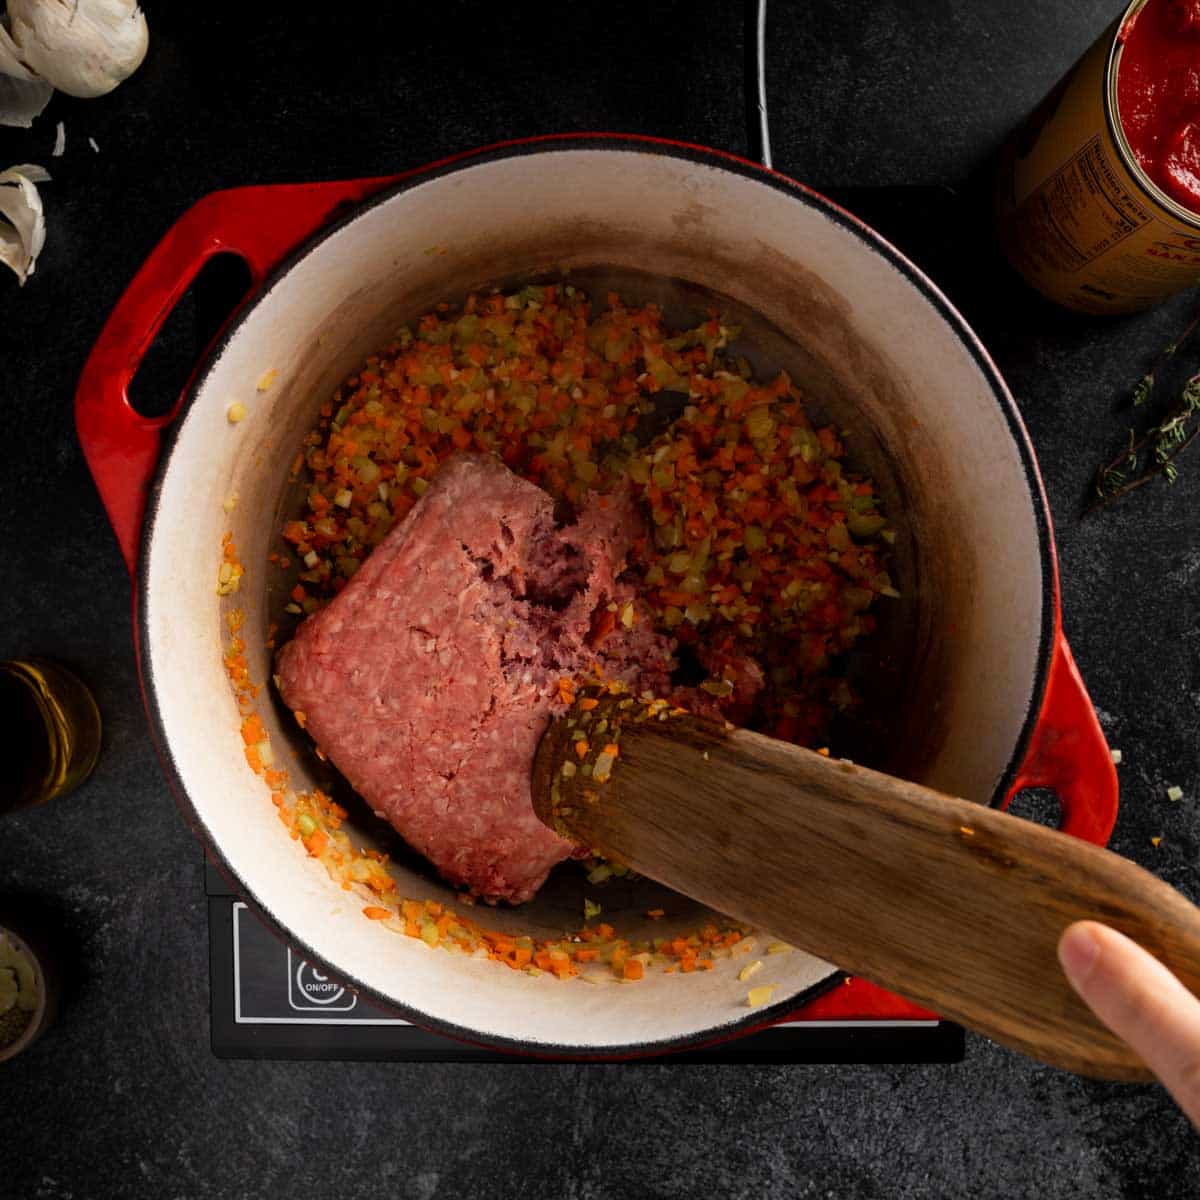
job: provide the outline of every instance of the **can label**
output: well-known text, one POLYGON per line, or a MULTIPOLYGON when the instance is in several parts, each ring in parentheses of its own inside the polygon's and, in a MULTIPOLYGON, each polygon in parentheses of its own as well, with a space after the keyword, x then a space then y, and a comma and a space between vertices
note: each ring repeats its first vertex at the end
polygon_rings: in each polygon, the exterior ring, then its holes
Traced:
POLYGON ((1034 287, 1063 306, 1089 313, 1124 313, 1150 308, 1174 294, 1200 284, 1200 215, 1191 214, 1159 192, 1136 164, 1127 146, 1114 135, 1119 121, 1115 99, 1116 37, 1126 18, 1141 5, 1138 0, 1099 39, 1008 142, 1001 154, 997 194, 999 239, 1011 262, 1034 287))

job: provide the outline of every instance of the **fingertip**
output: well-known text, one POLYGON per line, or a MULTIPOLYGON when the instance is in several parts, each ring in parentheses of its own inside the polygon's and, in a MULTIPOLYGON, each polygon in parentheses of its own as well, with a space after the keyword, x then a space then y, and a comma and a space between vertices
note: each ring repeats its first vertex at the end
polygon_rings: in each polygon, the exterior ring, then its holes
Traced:
POLYGON ((1058 944, 1058 957, 1064 971, 1073 983, 1085 982, 1094 969, 1100 954, 1101 946, 1095 922, 1079 921, 1069 926, 1062 935, 1058 944))

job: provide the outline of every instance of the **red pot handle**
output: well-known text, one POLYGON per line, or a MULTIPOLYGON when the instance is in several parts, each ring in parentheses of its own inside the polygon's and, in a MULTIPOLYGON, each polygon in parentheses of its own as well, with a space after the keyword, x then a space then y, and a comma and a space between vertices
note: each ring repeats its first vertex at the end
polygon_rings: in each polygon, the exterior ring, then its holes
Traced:
POLYGON ((394 176, 326 183, 248 187, 211 193, 195 204, 164 235, 134 277, 107 320, 87 360, 76 393, 76 426, 82 447, 131 575, 136 567, 139 538, 149 485, 158 459, 161 431, 177 416, 179 400, 168 415, 151 419, 138 414, 129 403, 128 387, 153 339, 206 262, 220 252, 241 256, 250 271, 252 294, 285 256, 336 215, 394 181, 394 176))
POLYGON ((1045 788, 1056 792, 1061 808, 1060 830, 1102 846, 1108 842, 1118 811, 1119 785, 1111 752, 1066 639, 1060 630, 1057 636, 1042 709, 1028 752, 1005 799, 1005 808, 1017 792, 1027 788, 1045 788))

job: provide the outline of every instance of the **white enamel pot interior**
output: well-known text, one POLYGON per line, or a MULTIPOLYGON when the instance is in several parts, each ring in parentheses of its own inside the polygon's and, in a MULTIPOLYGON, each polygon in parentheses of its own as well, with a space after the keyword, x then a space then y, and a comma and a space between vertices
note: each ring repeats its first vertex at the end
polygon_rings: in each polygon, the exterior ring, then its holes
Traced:
MULTIPOLYGON (((657 1051, 724 1036, 786 1012, 835 976, 831 965, 799 952, 771 956, 756 982, 777 984, 772 1007, 748 1010, 736 960, 694 975, 651 973, 637 985, 560 982, 429 948, 362 917, 363 898, 339 888, 287 833, 242 752, 237 706, 221 666, 227 608, 214 592, 223 534, 231 530, 248 574, 233 601, 246 612, 245 638, 255 680, 270 680, 267 615, 279 607, 278 578, 266 567, 289 496, 288 469, 333 388, 404 321, 478 286, 570 269, 580 281, 611 277, 635 300, 657 296, 682 314, 718 296, 750 325, 762 362, 788 368, 821 413, 846 430, 852 459, 874 475, 899 529, 893 573, 903 599, 880 607, 881 631, 855 664, 864 715, 843 731, 839 752, 984 803, 998 799, 1020 760, 1041 696, 1055 612, 1051 536, 1032 452, 1005 386, 971 332, 931 284, 888 245, 823 199, 777 176, 702 150, 595 138, 491 151, 419 174, 386 192, 300 250, 231 326, 197 379, 164 454, 147 515, 140 590, 142 664, 151 712, 177 788, 238 886, 307 955, 324 960, 338 976, 422 1024, 476 1041, 545 1054, 607 1055, 657 1051), (279 372, 269 392, 256 394, 255 383, 268 368, 279 372), (242 399, 250 415, 232 426, 225 410, 242 399)), ((555 936, 578 926, 586 881, 569 863, 530 906, 487 912, 492 925, 555 936)), ((627 933, 650 927, 641 914, 658 902, 670 916, 652 927, 655 935, 695 927, 703 910, 643 883, 604 891, 605 917, 627 933)), ((296 780, 313 779, 313 758, 288 716, 261 705, 277 753, 296 780)), ((397 866, 401 895, 451 900, 452 892, 411 856, 397 866)), ((355 839, 380 842, 378 822, 355 815, 355 839)))

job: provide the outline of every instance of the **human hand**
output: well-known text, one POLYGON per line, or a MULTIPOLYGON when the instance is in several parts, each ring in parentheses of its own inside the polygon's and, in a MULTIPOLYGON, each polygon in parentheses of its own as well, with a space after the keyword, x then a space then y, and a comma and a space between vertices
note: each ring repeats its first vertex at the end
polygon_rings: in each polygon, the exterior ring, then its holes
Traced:
POLYGON ((1058 948, 1059 960, 1071 985, 1107 1027, 1127 1042, 1160 1080, 1195 1126, 1200 1130, 1200 1002, 1165 966, 1127 937, 1099 923, 1084 920, 1071 925, 1061 936, 1058 948))

